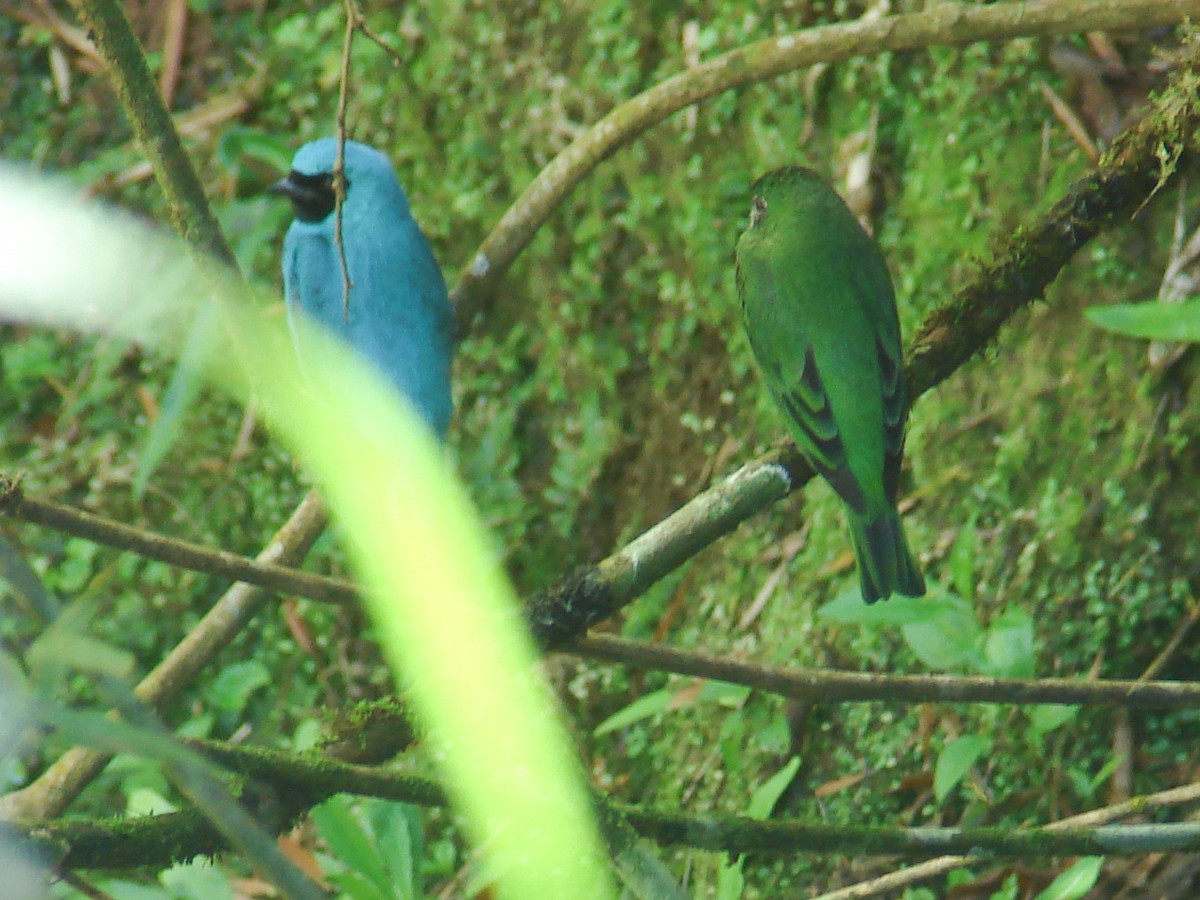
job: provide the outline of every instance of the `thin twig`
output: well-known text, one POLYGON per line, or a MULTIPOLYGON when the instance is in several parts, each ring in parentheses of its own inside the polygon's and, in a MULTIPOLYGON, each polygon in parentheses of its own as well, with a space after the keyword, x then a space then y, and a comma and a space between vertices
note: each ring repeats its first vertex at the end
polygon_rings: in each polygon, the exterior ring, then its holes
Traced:
POLYGON ((112 519, 28 495, 17 481, 0 474, 0 515, 51 528, 70 535, 193 571, 256 585, 268 590, 293 594, 322 602, 349 603, 358 600, 358 587, 351 582, 307 572, 287 566, 267 563, 224 550, 209 547, 125 524, 112 519))
POLYGON ((345 22, 339 82, 338 102, 336 114, 337 147, 333 173, 333 179, 335 195, 335 244, 337 248, 343 288, 343 323, 349 323, 351 282, 344 244, 343 218, 347 186, 344 161, 347 136, 346 121, 353 37, 355 31, 356 11, 352 0, 344 0, 345 22))
POLYGON ((576 642, 571 649, 595 659, 606 659, 635 667, 668 671, 741 685, 795 699, 827 703, 885 701, 912 703, 938 702, 1028 704, 1070 704, 1148 708, 1200 708, 1200 682, 1178 682, 1131 680, 1088 681, 1059 678, 1037 679, 999 679, 961 676, 899 675, 761 666, 607 636, 593 635, 576 642))

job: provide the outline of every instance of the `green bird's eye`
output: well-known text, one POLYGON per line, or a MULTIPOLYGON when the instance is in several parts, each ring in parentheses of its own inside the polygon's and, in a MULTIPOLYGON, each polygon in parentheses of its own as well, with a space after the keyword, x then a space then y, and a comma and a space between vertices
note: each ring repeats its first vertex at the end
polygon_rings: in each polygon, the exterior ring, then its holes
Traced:
POLYGON ((752 205, 750 213, 750 227, 753 228, 759 226, 765 217, 767 209, 767 204, 764 198, 760 195, 755 195, 752 201, 752 205))

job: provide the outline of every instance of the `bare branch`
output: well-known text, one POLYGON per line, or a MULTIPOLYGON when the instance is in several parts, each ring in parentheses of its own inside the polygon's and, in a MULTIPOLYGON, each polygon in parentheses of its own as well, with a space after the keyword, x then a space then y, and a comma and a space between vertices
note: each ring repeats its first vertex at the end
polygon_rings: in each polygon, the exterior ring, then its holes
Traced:
POLYGON ((72 507, 28 495, 16 480, 0 474, 0 515, 47 527, 76 537, 190 570, 256 585, 265 589, 293 594, 322 602, 345 603, 358 601, 358 587, 350 582, 303 571, 292 567, 264 562, 262 556, 256 559, 172 537, 161 533, 138 528, 72 507))
POLYGON ((1165 709, 1200 708, 1200 683, 1135 680, 1015 679, 927 675, 899 675, 760 666, 605 636, 589 636, 571 647, 591 658, 608 659, 635 667, 669 671, 746 686, 790 698, 822 703, 889 701, 912 703, 935 702, 1029 704, 1071 704, 1165 709))

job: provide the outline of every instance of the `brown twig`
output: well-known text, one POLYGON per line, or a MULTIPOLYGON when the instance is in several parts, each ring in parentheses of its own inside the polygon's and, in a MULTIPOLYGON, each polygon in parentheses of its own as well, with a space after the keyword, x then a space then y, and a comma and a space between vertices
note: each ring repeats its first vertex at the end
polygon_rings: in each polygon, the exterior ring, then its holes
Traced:
POLYGON ((1200 708, 1200 683, 1134 680, 1022 679, 1000 679, 962 676, 900 675, 761 666, 607 636, 593 635, 576 642, 570 649, 590 658, 607 660, 640 668, 662 670, 740 685, 794 699, 830 703, 871 701, 969 703, 1044 704, 1072 704, 1148 708, 1200 708))

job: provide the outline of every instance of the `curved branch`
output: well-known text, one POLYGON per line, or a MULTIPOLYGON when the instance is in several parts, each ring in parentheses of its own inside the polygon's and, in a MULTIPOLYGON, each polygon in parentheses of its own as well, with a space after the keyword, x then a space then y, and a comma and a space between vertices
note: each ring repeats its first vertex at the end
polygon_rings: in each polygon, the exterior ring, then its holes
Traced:
POLYGON ((724 54, 670 78, 613 109, 556 156, 534 179, 491 231, 468 266, 461 272, 451 296, 465 329, 484 308, 500 278, 570 191, 602 161, 678 110, 728 90, 766 80, 798 68, 889 51, 916 49, 937 44, 957 45, 1004 38, 1150 27, 1181 22, 1188 15, 1200 15, 1199 0, 1061 0, 1037 3, 1013 2, 976 6, 945 2, 922 12, 817 27, 763 40, 724 54))

